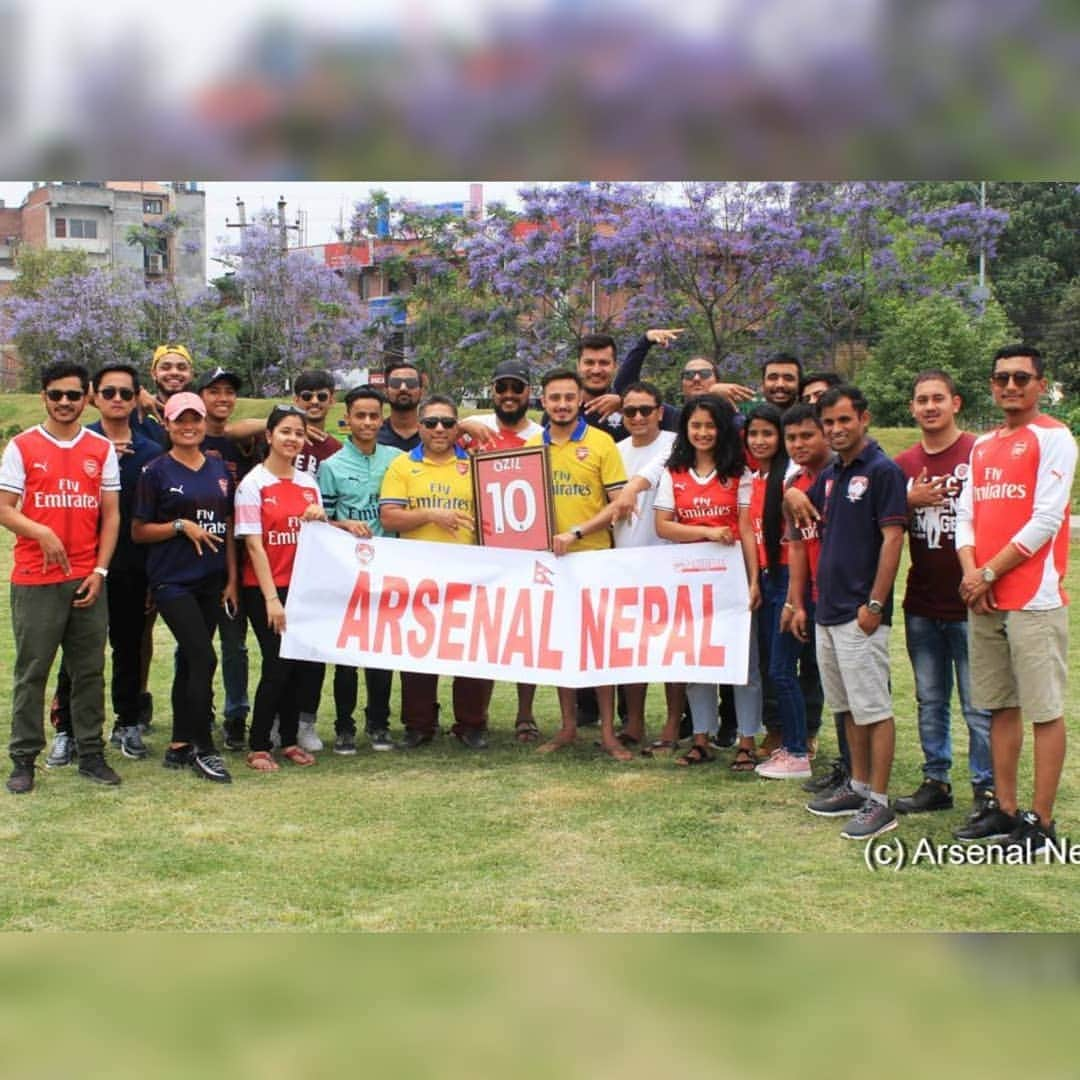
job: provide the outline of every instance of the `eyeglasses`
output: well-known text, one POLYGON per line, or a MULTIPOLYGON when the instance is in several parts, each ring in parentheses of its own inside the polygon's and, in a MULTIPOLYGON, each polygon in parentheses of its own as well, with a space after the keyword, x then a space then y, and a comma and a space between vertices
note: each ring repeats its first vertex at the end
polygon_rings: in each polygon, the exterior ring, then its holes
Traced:
POLYGON ((415 389, 419 387, 420 381, 418 377, 412 376, 407 377, 392 377, 387 380, 387 385, 393 389, 415 389))
POLYGON ((520 380, 513 378, 504 378, 495 381, 493 385, 494 390, 496 394, 513 393, 523 393, 527 388, 527 384, 520 380))
POLYGON ((1023 371, 998 371, 991 376, 991 380, 998 388, 1004 388, 1009 385, 1010 380, 1014 381, 1017 387, 1022 389, 1028 385, 1030 381, 1038 377, 1034 373, 1023 371))
POLYGON ((682 378, 687 381, 706 381, 715 379, 714 372, 707 369, 684 369, 682 373, 682 378))
POLYGON ((313 399, 323 404, 329 401, 332 395, 328 390, 318 391, 304 391, 298 392, 296 396, 306 403, 310 403, 313 399))
POLYGON ((622 409, 623 415, 630 419, 634 419, 638 417, 648 418, 657 410, 658 406, 654 405, 643 405, 641 406, 627 406, 622 409))
POLYGON ((458 422, 456 417, 438 416, 420 418, 420 424, 427 430, 432 431, 440 426, 447 430, 454 428, 458 422))
POLYGON ((100 388, 97 392, 98 396, 106 400, 113 400, 118 395, 122 401, 129 402, 133 400, 135 396, 135 390, 128 388, 122 388, 111 386, 100 388))
POLYGON ((47 397, 51 402, 58 403, 63 400, 73 403, 77 402, 83 399, 85 395, 85 391, 81 390, 68 390, 50 389, 45 392, 47 397))

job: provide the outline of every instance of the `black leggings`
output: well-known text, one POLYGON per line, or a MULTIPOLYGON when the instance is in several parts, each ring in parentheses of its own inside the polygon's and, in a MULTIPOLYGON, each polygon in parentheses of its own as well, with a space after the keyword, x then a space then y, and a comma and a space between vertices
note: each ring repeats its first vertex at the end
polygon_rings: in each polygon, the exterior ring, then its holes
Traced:
MULTIPOLYGON (((250 731, 250 748, 254 751, 270 751, 271 747, 270 735, 275 714, 279 721, 279 734, 283 748, 297 743, 299 713, 298 696, 305 668, 311 666, 304 662, 282 658, 280 652, 281 636, 271 629, 267 619, 266 604, 260 588, 248 586, 244 590, 244 605, 260 647, 262 662, 260 680, 255 694, 250 731)), ((277 588, 283 606, 287 597, 287 588, 277 588)))
POLYGON ((201 750, 212 750, 213 680, 217 665, 217 656, 213 646, 213 635, 216 627, 224 582, 221 574, 212 574, 188 587, 187 591, 167 599, 155 594, 155 602, 158 610, 177 642, 178 646, 172 691, 173 725, 172 742, 192 744, 201 750))

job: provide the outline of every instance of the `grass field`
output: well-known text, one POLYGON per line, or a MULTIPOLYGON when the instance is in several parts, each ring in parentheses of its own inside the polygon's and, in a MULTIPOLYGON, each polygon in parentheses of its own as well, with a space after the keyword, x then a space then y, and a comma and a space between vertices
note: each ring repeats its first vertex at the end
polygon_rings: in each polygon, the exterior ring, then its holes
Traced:
MULTIPOLYGON (((159 621, 152 687, 159 708, 150 761, 132 762, 111 755, 125 782, 119 789, 99 789, 78 777, 74 768, 39 773, 39 788, 28 798, 5 797, 0 822, 0 852, 14 872, 0 877, 0 928, 12 930, 506 930, 739 931, 1078 930, 1080 922, 1074 867, 914 867, 897 874, 869 872, 861 846, 839 839, 840 824, 808 816, 797 786, 730 774, 725 753, 715 765, 685 770, 662 760, 617 765, 592 750, 589 736, 575 752, 545 758, 512 739, 513 687, 499 685, 492 707, 493 750, 473 756, 447 738, 413 754, 376 754, 365 748, 353 759, 324 754, 315 769, 255 775, 233 754, 235 784, 223 788, 161 769, 173 642, 159 621)), ((913 790, 920 778, 912 682, 899 625, 892 642, 898 747, 892 794, 913 790)), ((956 721, 956 810, 903 821, 898 833, 909 845, 925 835, 944 843, 969 809, 965 735, 956 721)), ((1080 796, 1076 780, 1080 752, 1071 745, 1057 809, 1060 836, 1080 835, 1080 796)), ((10 700, 12 654, 7 589, 0 589, 0 700, 10 700)), ((541 688, 537 701, 541 727, 550 733, 556 713, 554 690, 541 688)), ((319 731, 330 741, 333 712, 328 678, 319 731)), ((658 728, 662 696, 655 687, 649 697, 650 730, 658 728)), ((10 570, 10 541, 0 536, 0 576, 10 570)), ((903 432, 882 438, 889 450, 911 439, 903 432)), ((1070 579, 1077 595, 1080 551, 1074 550, 1070 579)), ((1025 754, 1021 786, 1030 793, 1029 754, 1025 754)), ((1066 716, 1075 716, 1077 692, 1073 687, 1066 716)), ((836 748, 828 732, 821 757, 836 748)), ((1072 664, 1080 644, 1074 627, 1072 664)))

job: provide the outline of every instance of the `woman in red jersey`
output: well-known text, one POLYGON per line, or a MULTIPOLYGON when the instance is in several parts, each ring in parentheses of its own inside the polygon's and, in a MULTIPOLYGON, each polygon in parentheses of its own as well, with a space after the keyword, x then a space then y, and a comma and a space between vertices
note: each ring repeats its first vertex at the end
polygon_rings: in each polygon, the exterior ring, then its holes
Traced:
MULTIPOLYGON (((745 465, 743 444, 734 422, 734 410, 726 401, 713 395, 703 395, 684 408, 675 442, 654 503, 657 535, 680 544, 707 541, 729 545, 741 543, 745 563, 752 611, 759 606, 757 554, 750 514, 751 474, 745 465)), ((734 687, 740 744, 732 767, 738 771, 754 768, 754 741, 761 728, 761 690, 755 634, 751 631, 748 685, 734 687)), ((678 761, 690 766, 713 760, 708 737, 718 731, 718 689, 716 684, 689 683, 686 690, 693 723, 693 746, 678 761)))
POLYGON ((299 766, 312 766, 316 759, 297 744, 299 709, 297 690, 302 662, 280 657, 280 638, 285 629, 285 605, 302 521, 326 520, 318 484, 311 474, 295 468, 295 459, 305 446, 306 414, 294 406, 278 406, 269 415, 266 426, 268 453, 264 462, 249 472, 238 488, 235 505, 236 535, 244 537, 247 551, 242 580, 245 605, 262 652, 262 670, 254 701, 247 765, 258 771, 276 771, 279 767, 271 752, 271 730, 275 715, 278 719, 283 757, 299 766))

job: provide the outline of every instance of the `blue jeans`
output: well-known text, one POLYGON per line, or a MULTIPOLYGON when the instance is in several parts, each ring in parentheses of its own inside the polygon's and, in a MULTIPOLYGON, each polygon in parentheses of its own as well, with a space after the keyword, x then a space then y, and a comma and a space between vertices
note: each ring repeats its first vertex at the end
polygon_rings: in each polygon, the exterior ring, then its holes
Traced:
POLYGON ((249 713, 248 687, 249 683, 249 661, 246 641, 248 622, 242 597, 235 618, 229 619, 224 610, 220 609, 218 627, 221 652, 221 670, 225 693, 224 715, 226 719, 244 721, 249 713))
POLYGON ((973 707, 971 703, 966 621, 945 621, 905 613, 906 643, 914 674, 918 711, 919 736, 924 756, 923 772, 926 778, 946 783, 950 781, 952 758, 950 727, 950 707, 954 667, 961 708, 969 731, 969 771, 973 787, 988 788, 993 787, 989 734, 991 713, 973 707))
POLYGON ((807 729, 805 704, 797 676, 797 665, 804 644, 791 634, 780 632, 780 622, 788 590, 788 567, 763 570, 760 576, 762 599, 760 615, 760 631, 764 639, 761 652, 768 657, 767 674, 776 695, 778 717, 781 723, 784 748, 791 754, 803 755, 807 754, 807 729))

